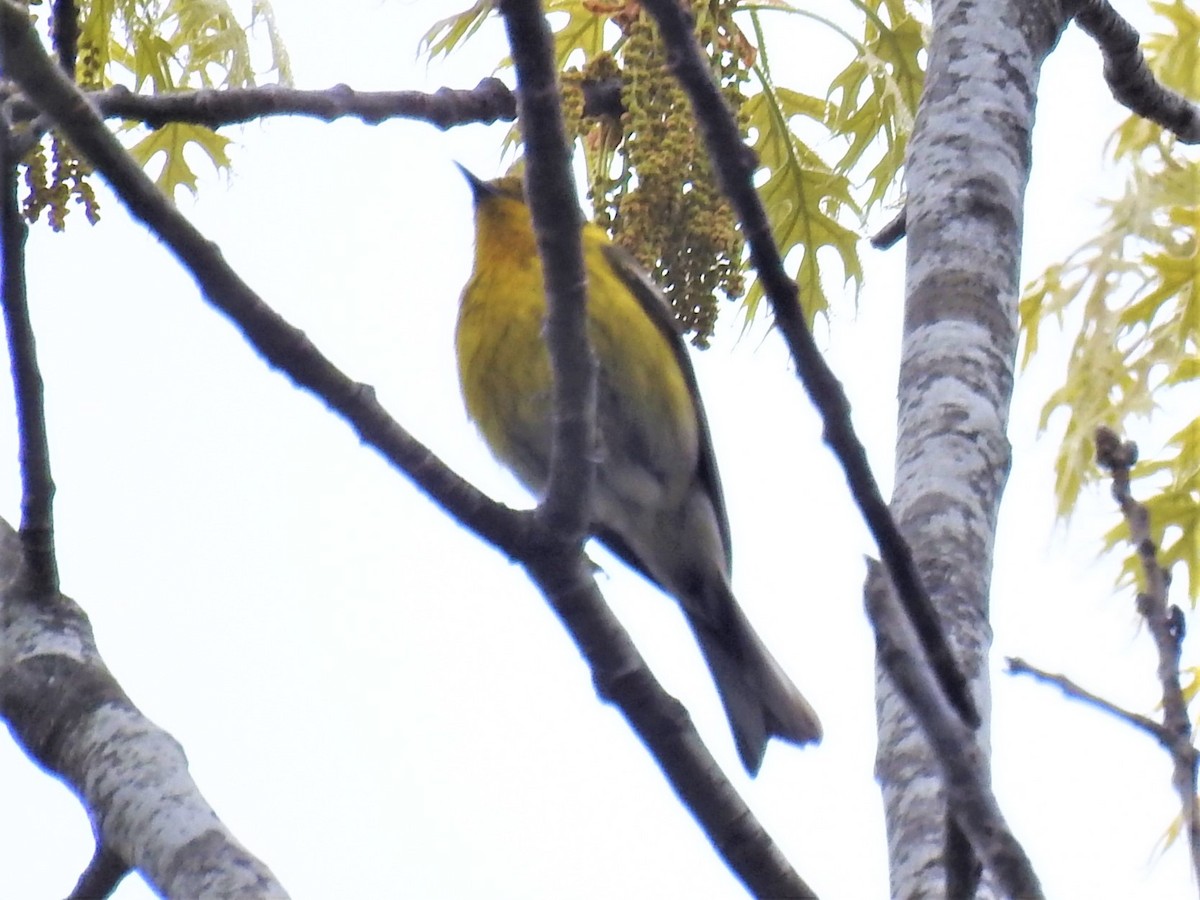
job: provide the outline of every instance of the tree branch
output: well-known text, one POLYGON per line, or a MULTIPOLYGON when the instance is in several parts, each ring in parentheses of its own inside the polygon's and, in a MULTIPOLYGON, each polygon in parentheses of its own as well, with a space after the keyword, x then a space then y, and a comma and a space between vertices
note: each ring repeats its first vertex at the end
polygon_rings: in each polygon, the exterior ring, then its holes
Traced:
POLYGON ((51 13, 51 35, 52 43, 63 71, 73 80, 75 79, 78 50, 79 28, 79 14, 74 0, 54 0, 51 13))
MULTIPOLYGON (((398 118, 427 122, 442 130, 462 125, 515 120, 516 96, 502 81, 489 76, 471 90, 442 88, 433 93, 414 91, 358 91, 342 84, 319 90, 302 90, 276 85, 229 89, 204 89, 152 95, 138 94, 121 85, 85 94, 102 118, 119 118, 157 128, 173 122, 200 124, 214 129, 277 116, 302 116, 330 122, 343 118, 356 118, 370 125, 398 118)), ((14 137, 13 155, 20 159, 47 130, 49 122, 39 118, 36 105, 0 87, 0 102, 10 103, 14 122, 28 127, 14 137)), ((582 82, 585 116, 620 116, 624 111, 618 79, 582 82)))
POLYGON ((906 235, 907 221, 906 208, 902 207, 895 217, 882 227, 875 235, 870 238, 870 243, 876 250, 885 250, 889 249, 901 240, 906 235))
MULTIPOLYGON (((485 78, 473 90, 440 89, 433 93, 414 91, 357 91, 342 83, 323 90, 301 90, 275 85, 227 89, 210 88, 157 95, 136 94, 121 84, 85 95, 102 118, 119 118, 157 128, 176 122, 199 124, 213 129, 276 116, 302 116, 330 122, 343 118, 356 118, 370 125, 397 118, 428 122, 442 130, 465 124, 514 120, 517 102, 509 88, 496 78, 485 78)), ((14 122, 28 126, 14 136, 13 155, 20 159, 39 141, 50 125, 36 104, 21 96, 5 97, 5 91, 0 88, 0 101, 10 103, 14 122)), ((606 97, 606 92, 594 91, 596 98, 606 97)))
POLYGON ((1168 605, 1169 574, 1157 561, 1157 548, 1150 531, 1149 514, 1145 506, 1135 501, 1130 490, 1130 470, 1137 458, 1137 446, 1132 442, 1122 442, 1117 434, 1102 425, 1095 433, 1098 463, 1110 472, 1113 480, 1112 491, 1128 524, 1131 542, 1136 549, 1143 570, 1145 591, 1139 594, 1137 604, 1155 643, 1158 654, 1157 672, 1162 692, 1163 723, 1161 732, 1155 734, 1171 756, 1173 764, 1173 784, 1180 799, 1182 817, 1189 842, 1194 874, 1200 878, 1200 807, 1197 800, 1197 766, 1200 760, 1193 742, 1193 731, 1179 677, 1179 665, 1183 635, 1168 605))
POLYGON ((644 5, 657 22, 668 49, 668 64, 688 95, 725 192, 740 219, 753 264, 773 310, 775 324, 783 334, 807 394, 822 415, 825 441, 841 464, 855 500, 877 544, 904 610, 912 623, 940 685, 965 722, 976 728, 981 722, 967 682, 954 659, 938 615, 916 569, 911 551, 897 526, 871 472, 863 446, 852 426, 849 403, 839 382, 825 362, 802 318, 796 285, 786 273, 765 212, 753 184, 755 164, 752 153, 742 142, 734 119, 693 36, 689 17, 675 0, 644 0, 644 5))
POLYGON ((790 864, 732 785, 701 739, 686 709, 665 691, 603 599, 582 555, 532 556, 526 566, 590 666, 599 696, 615 705, 651 753, 671 787, 702 828, 714 848, 755 897, 770 898, 808 898, 817 896, 790 864))
MULTIPOLYGON (((371 92, 355 90, 343 84, 320 90, 301 90, 275 85, 230 89, 205 89, 153 95, 135 94, 122 85, 85 93, 102 118, 120 118, 156 128, 174 122, 201 124, 214 129, 276 116, 302 116, 329 122, 342 118, 357 118, 370 125, 397 118, 426 121, 442 130, 466 124, 488 124, 498 121, 513 121, 516 116, 516 97, 499 79, 488 77, 471 90, 442 88, 432 94, 418 91, 371 92)), ((12 136, 11 156, 23 158, 50 128, 50 120, 33 104, 0 85, 0 104, 9 104, 14 121, 24 127, 12 136)), ((582 82, 585 116, 620 116, 624 110, 618 78, 582 82)))
POLYGON ((330 122, 343 118, 355 118, 372 125, 396 118, 424 121, 442 130, 465 124, 514 120, 517 102, 511 90, 499 80, 489 76, 471 90, 442 88, 432 93, 417 91, 357 91, 342 83, 323 90, 302 90, 275 85, 230 89, 207 89, 155 95, 136 94, 121 85, 88 95, 104 118, 118 117, 141 122, 153 129, 172 122, 187 122, 217 128, 275 116, 302 116, 330 122))
MULTIPOLYGON (((1071 15, 1082 30, 1096 41, 1104 60, 1104 75, 1115 99, 1133 113, 1158 124, 1175 135, 1181 142, 1189 144, 1200 143, 1200 108, 1178 93, 1162 85, 1156 80, 1139 48, 1140 36, 1130 23, 1119 14, 1108 0, 1070 0, 1071 15)), ((905 236, 906 228, 904 209, 870 239, 871 246, 881 250, 887 250, 905 236)))
POLYGON ((991 790, 986 759, 973 734, 948 703, 924 662, 912 626, 890 595, 894 589, 875 560, 867 560, 868 574, 865 590, 867 609, 875 630, 877 656, 883 669, 908 701, 942 767, 943 787, 951 815, 1006 896, 1032 900, 1043 896, 1040 883, 1029 860, 1006 823, 991 790))
POLYGON ((570 169, 570 148, 565 135, 553 49, 553 39, 538 0, 505 0, 500 4, 517 77, 519 109, 526 160, 526 196, 532 215, 547 297, 546 338, 554 381, 554 430, 547 490, 538 511, 549 531, 568 542, 565 552, 580 553, 590 525, 592 488, 595 477, 597 362, 587 334, 587 289, 581 240, 582 218, 570 169))
POLYGON ((1119 14, 1107 0, 1071 0, 1069 7, 1074 7, 1074 18, 1079 27, 1096 41, 1104 57, 1104 75, 1115 99, 1133 113, 1156 123, 1174 134, 1182 143, 1193 144, 1200 143, 1200 108, 1181 95, 1165 87, 1156 80, 1139 48, 1140 36, 1130 23, 1119 14))
POLYGON ((20 211, 16 160, 6 155, 9 132, 6 123, 0 122, 0 267, 3 273, 0 301, 7 338, 18 425, 18 456, 22 487, 22 518, 20 532, 41 597, 57 595, 59 587, 53 528, 53 498, 55 489, 51 474, 44 406, 43 383, 38 364, 34 334, 29 315, 24 251, 28 230, 20 211))
POLYGON ((1147 733, 1168 748, 1172 739, 1171 734, 1162 725, 1147 717, 1124 709, 1083 688, 1064 675, 1049 673, 1034 666, 1019 658, 1010 657, 1006 659, 1007 671, 1014 675, 1026 674, 1044 683, 1058 687, 1066 696, 1095 707, 1134 727, 1147 733))
POLYGON ((154 888, 167 897, 229 897, 282 898, 287 896, 267 867, 240 845, 208 805, 188 773, 186 760, 177 742, 143 716, 113 678, 100 657, 87 619, 77 605, 64 595, 39 596, 20 538, 0 519, 0 713, 26 754, 67 783, 87 808, 101 852, 80 883, 92 878, 110 880, 123 864, 137 868, 154 888))
POLYGON ((94 855, 67 900, 100 900, 111 895, 123 879, 131 870, 128 865, 115 854, 102 845, 97 845, 94 855))

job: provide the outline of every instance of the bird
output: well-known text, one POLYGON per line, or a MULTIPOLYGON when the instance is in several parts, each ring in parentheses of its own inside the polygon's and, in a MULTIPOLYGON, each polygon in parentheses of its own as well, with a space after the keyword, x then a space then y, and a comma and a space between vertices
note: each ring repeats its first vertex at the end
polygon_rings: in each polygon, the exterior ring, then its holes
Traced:
MULTIPOLYGON (((588 291, 588 334, 598 363, 596 417, 598 443, 590 532, 620 558, 679 603, 715 682, 744 768, 756 776, 771 736, 801 746, 822 738, 820 719, 757 635, 732 593, 730 531, 713 447, 691 360, 665 297, 642 268, 595 224, 584 223, 581 236, 588 291)), ((495 457, 539 500, 545 492, 549 472, 553 421, 552 374, 543 330, 547 306, 535 236, 521 178, 508 176, 486 182, 460 166, 473 194, 475 235, 473 270, 461 296, 455 336, 459 380, 467 413, 495 457)))

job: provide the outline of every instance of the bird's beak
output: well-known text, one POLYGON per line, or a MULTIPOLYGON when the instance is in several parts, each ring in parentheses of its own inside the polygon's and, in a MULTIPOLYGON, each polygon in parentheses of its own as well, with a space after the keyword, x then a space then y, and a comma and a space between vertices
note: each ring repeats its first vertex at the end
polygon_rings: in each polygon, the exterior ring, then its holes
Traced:
POLYGON ((474 199, 477 201, 493 193, 491 186, 462 165, 456 162, 455 164, 459 169, 470 186, 474 199))

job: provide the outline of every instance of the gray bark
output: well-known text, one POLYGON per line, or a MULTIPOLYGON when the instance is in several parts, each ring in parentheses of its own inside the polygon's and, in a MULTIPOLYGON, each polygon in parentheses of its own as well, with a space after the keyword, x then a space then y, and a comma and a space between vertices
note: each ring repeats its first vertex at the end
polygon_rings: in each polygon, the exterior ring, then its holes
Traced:
MULTIPOLYGON (((1031 162, 1030 143, 1039 66, 1061 32, 1059 5, 1045 0, 935 0, 927 79, 908 156, 906 309, 901 358, 895 489, 891 505, 971 685, 985 723, 977 738, 984 757, 988 750, 988 598, 997 511, 1011 458, 1006 431, 1015 360, 1023 197, 1031 162)), ((948 885, 972 881, 947 850, 948 820, 939 767, 908 709, 881 669, 877 675, 878 775, 885 807, 893 897, 946 897, 948 885)))
POLYGON ((79 797, 90 817, 100 848, 127 867, 137 869, 155 889, 168 898, 283 898, 287 896, 267 867, 242 847, 214 813, 189 775, 182 747, 168 734, 143 716, 121 689, 100 658, 87 618, 70 598, 41 596, 33 589, 19 536, 0 518, 0 714, 28 755, 66 783, 79 797))

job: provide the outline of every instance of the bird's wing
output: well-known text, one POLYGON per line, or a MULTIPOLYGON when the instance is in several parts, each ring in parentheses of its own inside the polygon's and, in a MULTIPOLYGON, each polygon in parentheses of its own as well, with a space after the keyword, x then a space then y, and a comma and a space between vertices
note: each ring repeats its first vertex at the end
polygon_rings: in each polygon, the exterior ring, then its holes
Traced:
MULTIPOLYGON (((688 351, 679 331, 672 311, 660 290, 626 250, 609 242, 602 247, 609 263, 655 325, 666 338, 690 392, 696 412, 700 445, 698 454, 699 478, 708 496, 718 523, 725 556, 727 572, 731 572, 731 537, 720 479, 706 416, 688 351)), ((647 575, 646 569, 620 538, 610 534, 600 533, 600 537, 621 557, 647 575)))

